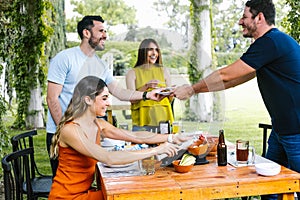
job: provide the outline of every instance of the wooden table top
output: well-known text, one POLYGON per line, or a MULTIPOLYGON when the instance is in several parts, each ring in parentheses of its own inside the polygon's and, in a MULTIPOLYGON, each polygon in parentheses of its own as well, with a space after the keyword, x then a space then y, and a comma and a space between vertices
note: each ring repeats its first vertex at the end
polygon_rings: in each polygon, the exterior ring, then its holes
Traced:
POLYGON ((216 164, 215 158, 208 156, 209 164, 201 165, 195 165, 191 171, 183 174, 175 172, 173 167, 166 167, 157 169, 154 175, 143 176, 109 177, 100 177, 101 181, 101 185, 104 195, 107 200, 127 200, 132 199, 136 200, 141 199, 145 200, 160 199, 179 199, 184 200, 197 199, 210 199, 229 198, 245 196, 254 196, 264 194, 285 193, 284 199, 293 199, 295 192, 300 191, 300 174, 282 166, 280 174, 268 177, 262 176, 257 174, 254 166, 238 167, 237 168, 230 165, 219 167, 216 164))

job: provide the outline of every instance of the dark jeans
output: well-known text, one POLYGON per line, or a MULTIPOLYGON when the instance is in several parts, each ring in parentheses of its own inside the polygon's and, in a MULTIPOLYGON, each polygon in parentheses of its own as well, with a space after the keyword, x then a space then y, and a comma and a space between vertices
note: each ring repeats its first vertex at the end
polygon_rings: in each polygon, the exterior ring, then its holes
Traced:
POLYGON ((50 159, 50 163, 52 171, 53 177, 54 178, 56 174, 56 171, 58 167, 58 161, 57 157, 56 159, 51 159, 50 156, 50 149, 52 138, 55 135, 52 133, 47 133, 46 141, 48 154, 50 159))
MULTIPOLYGON (((267 158, 273 161, 293 170, 300 173, 300 133, 292 135, 279 135, 275 132, 272 130, 268 140, 268 147, 266 157, 267 158)), ((267 195, 260 198, 263 200, 277 199, 277 195, 267 195)), ((297 194, 298 199, 300 195, 298 191, 297 194)))

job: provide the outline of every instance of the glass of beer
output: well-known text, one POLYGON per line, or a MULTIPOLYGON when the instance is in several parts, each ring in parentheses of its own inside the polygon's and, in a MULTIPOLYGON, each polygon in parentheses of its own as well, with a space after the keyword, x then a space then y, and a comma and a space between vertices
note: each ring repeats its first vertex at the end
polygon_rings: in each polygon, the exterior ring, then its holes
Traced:
POLYGON ((181 124, 180 126, 180 122, 174 121, 172 125, 172 133, 175 134, 180 132, 181 131, 180 128, 181 124))
POLYGON ((249 141, 245 140, 237 140, 236 143, 236 156, 237 164, 248 164, 249 150, 249 141))

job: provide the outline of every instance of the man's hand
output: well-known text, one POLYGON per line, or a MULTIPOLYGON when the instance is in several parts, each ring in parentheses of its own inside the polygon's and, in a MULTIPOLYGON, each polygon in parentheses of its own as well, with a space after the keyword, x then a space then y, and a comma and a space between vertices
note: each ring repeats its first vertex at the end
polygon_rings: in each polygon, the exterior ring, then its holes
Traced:
POLYGON ((189 98, 194 94, 195 94, 194 90, 191 85, 185 84, 176 88, 175 89, 173 93, 173 95, 177 98, 181 100, 184 100, 189 98))

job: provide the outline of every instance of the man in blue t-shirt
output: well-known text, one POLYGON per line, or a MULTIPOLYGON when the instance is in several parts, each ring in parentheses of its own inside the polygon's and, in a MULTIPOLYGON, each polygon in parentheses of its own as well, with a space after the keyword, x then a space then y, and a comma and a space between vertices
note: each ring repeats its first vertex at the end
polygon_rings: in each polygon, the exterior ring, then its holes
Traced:
MULTIPOLYGON (((293 38, 275 28, 275 8, 272 0, 249 0, 246 3, 243 15, 238 24, 243 28, 242 32, 244 37, 254 38, 254 41, 240 59, 229 65, 216 71, 193 85, 184 85, 175 89, 174 96, 180 99, 186 99, 197 93, 218 91, 233 87, 248 81, 256 76, 258 84, 263 100, 271 118, 273 128, 268 141, 267 158, 274 161, 295 171, 300 172, 300 46, 293 38)), ((262 199, 271 199, 270 195, 267 197, 263 196, 262 199)))
MULTIPOLYGON (((77 30, 81 40, 80 45, 75 47, 64 50, 58 53, 50 62, 50 66, 48 72, 47 100, 48 108, 46 130, 47 134, 46 141, 48 153, 49 153, 52 137, 56 131, 56 128, 72 97, 74 89, 79 80, 89 75, 93 75, 98 77, 105 81, 111 94, 123 101, 147 99, 157 100, 161 100, 162 97, 156 94, 159 90, 148 92, 143 92, 128 90, 121 86, 119 86, 117 81, 113 78, 112 73, 107 64, 98 57, 95 52, 101 50, 105 50, 106 30, 104 26, 104 21, 101 16, 85 16, 79 23, 78 21, 77 30)), ((54 177, 57 168, 58 162, 57 160, 50 160, 52 171, 54 177)))

